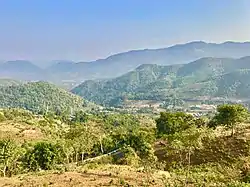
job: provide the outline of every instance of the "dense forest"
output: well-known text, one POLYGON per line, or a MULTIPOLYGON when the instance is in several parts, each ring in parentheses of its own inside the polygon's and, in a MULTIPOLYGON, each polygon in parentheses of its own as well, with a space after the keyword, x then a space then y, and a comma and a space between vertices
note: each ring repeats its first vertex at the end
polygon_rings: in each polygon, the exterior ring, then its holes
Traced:
POLYGON ((0 184, 14 186, 39 186, 56 185, 58 178, 69 175, 70 179, 63 179, 64 185, 69 186, 80 185, 77 173, 81 175, 85 185, 96 184, 110 186, 239 186, 248 186, 250 176, 249 131, 249 112, 243 105, 229 105, 218 105, 217 112, 212 116, 205 116, 198 118, 183 112, 166 111, 155 116, 151 116, 114 113, 87 113, 83 111, 75 112, 73 116, 69 113, 49 113, 41 115, 35 115, 30 111, 19 109, 1 109, 0 114, 0 163, 1 175, 6 178, 0 178, 0 184), (98 176, 103 176, 103 181, 98 177, 93 177, 90 181, 88 176, 98 171, 98 176), (126 176, 123 175, 126 170, 128 172, 126 176), (43 180, 38 179, 44 176, 43 180), (10 177, 10 181, 5 177, 10 177))
POLYGON ((36 113, 48 111, 69 112, 70 110, 74 111, 75 110, 81 110, 91 105, 91 104, 86 101, 78 96, 72 94, 60 88, 46 82, 32 82, 26 83, 14 84, 14 81, 9 80, 5 81, 5 85, 0 86, 0 108, 21 108, 36 112, 36 113))

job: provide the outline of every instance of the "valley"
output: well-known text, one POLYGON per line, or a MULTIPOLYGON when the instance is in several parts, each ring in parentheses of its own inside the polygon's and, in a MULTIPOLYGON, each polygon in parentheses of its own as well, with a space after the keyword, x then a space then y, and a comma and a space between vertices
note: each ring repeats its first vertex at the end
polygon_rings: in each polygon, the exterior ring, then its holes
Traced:
POLYGON ((125 0, 45 1, 6 0, 0 2, 0 183, 0 187, 250 187, 250 15, 249 11, 250 0, 125 0))
POLYGON ((96 62, 76 63, 69 61, 58 62, 47 69, 42 69, 29 62, 21 61, 6 62, 0 65, 0 125, 0 186, 18 187, 25 186, 55 186, 154 186, 158 187, 207 186, 240 187, 249 185, 250 167, 250 115, 249 111, 250 105, 250 58, 244 50, 248 43, 237 44, 241 46, 240 52, 230 53, 230 56, 220 57, 217 52, 223 46, 224 54, 221 50, 220 55, 228 55, 228 46, 233 47, 236 43, 211 44, 200 42, 194 42, 165 49, 136 51, 116 55, 96 62), (206 49, 210 57, 204 57, 192 52, 199 47, 206 49), (171 57, 172 54, 181 54, 187 53, 185 58, 180 56, 171 57), (167 59, 173 59, 174 63, 163 61, 162 54, 167 59), (120 63, 129 60, 126 68, 120 63), (139 58, 145 62, 140 65, 139 58), (117 67, 117 72, 112 71, 117 67))

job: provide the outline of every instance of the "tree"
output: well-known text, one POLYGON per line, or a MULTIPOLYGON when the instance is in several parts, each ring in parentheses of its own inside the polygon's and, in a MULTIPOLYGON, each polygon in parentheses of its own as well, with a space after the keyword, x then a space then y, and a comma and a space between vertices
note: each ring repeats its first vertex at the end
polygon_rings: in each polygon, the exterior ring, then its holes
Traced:
POLYGON ((194 118, 192 115, 184 113, 185 112, 163 112, 159 115, 161 116, 157 119, 156 118, 156 122, 158 133, 158 134, 162 135, 163 134, 174 134, 175 132, 179 132, 184 130, 190 127, 194 122, 194 118))
POLYGON ((208 119, 204 117, 199 117, 201 118, 196 118, 194 121, 195 126, 199 128, 206 126, 207 124, 208 119))
POLYGON ((1 140, 0 143, 0 167, 2 171, 4 177, 6 176, 7 172, 11 175, 12 171, 16 168, 17 162, 21 155, 21 150, 19 146, 13 141, 8 139, 4 140, 1 140))
POLYGON ((87 114, 82 111, 79 111, 75 113, 73 119, 72 117, 71 122, 78 123, 82 123, 87 122, 88 117, 87 114))
POLYGON ((153 133, 147 132, 143 130, 136 130, 138 129, 127 132, 122 131, 120 132, 118 131, 112 134, 111 135, 111 136, 115 143, 114 148, 122 148, 125 146, 129 146, 135 150, 135 151, 141 158, 145 157, 150 157, 153 141, 154 143, 155 138, 153 133))
MULTIPOLYGON (((93 147, 96 142, 98 142, 98 138, 102 137, 101 136, 101 135, 98 131, 98 130, 91 127, 86 124, 84 125, 76 124, 75 126, 70 128, 70 129, 65 135, 65 139, 68 145, 67 144, 68 149, 73 150, 71 156, 74 157, 70 160, 75 160, 75 162, 78 162, 79 160, 79 155, 81 156, 81 160, 83 163, 84 157, 88 154, 90 154, 93 147)), ((68 158, 69 160, 69 156, 71 155, 66 155, 68 158)))
POLYGON ((191 162, 191 157, 195 150, 197 149, 201 149, 203 146, 203 142, 202 140, 207 137, 213 138, 213 135, 210 130, 204 127, 198 128, 193 125, 194 126, 192 126, 184 131, 175 133, 168 136, 168 138, 169 146, 172 148, 181 155, 183 151, 184 152, 188 154, 187 155, 186 157, 188 162, 188 167, 186 175, 186 180, 188 179, 190 170, 191 162))
POLYGON ((61 145, 51 143, 49 142, 37 142, 30 150, 29 149, 25 155, 25 159, 24 160, 27 167, 28 168, 35 171, 40 169, 47 170, 51 169, 55 166, 54 165, 61 162, 62 158, 64 158, 64 157, 61 145))
POLYGON ((214 118, 213 121, 214 121, 216 125, 223 125, 229 128, 231 128, 231 135, 233 136, 234 134, 234 130, 237 124, 244 122, 247 118, 249 114, 248 110, 243 105, 237 104, 225 104, 217 107, 217 113, 214 118))

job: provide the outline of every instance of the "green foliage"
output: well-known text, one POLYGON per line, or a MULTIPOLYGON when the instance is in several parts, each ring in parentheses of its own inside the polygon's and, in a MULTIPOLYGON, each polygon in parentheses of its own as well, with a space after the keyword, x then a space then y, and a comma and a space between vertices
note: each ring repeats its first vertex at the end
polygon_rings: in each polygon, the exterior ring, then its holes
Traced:
POLYGON ((81 98, 70 93, 51 84, 44 82, 33 82, 31 83, 23 84, 1 87, 0 88, 0 108, 21 108, 29 110, 36 112, 45 113, 48 111, 62 111, 78 110, 83 109, 86 105, 85 101, 81 98))
POLYGON ((5 118, 9 120, 17 119, 18 118, 27 119, 31 119, 33 116, 33 114, 29 111, 21 109, 4 109, 3 112, 5 118))
POLYGON ((0 113, 0 122, 2 122, 6 119, 3 113, 1 111, 0 113))
POLYGON ((197 128, 194 126, 192 126, 184 131, 175 133, 171 135, 168 136, 168 139, 171 145, 172 143, 174 147, 178 147, 178 150, 186 149, 190 150, 189 149, 201 148, 202 146, 202 139, 207 136, 209 136, 209 130, 205 128, 197 128))
POLYGON ((106 128, 111 129, 115 129, 119 127, 123 127, 127 129, 133 129, 138 127, 139 125, 139 120, 135 115, 123 114, 109 114, 111 115, 106 115, 102 117, 104 122, 106 126, 106 128))
POLYGON ((187 114, 183 112, 161 112, 160 116, 156 121, 157 130, 159 135, 168 134, 174 134, 174 133, 182 131, 190 127, 194 122, 194 117, 191 115, 187 114))
MULTIPOLYGON (((245 132, 232 137, 221 133, 219 128, 215 130, 206 127, 208 120, 207 118, 196 118, 186 113, 180 112, 163 112, 155 121, 152 117, 143 115, 119 114, 115 113, 109 114, 98 113, 94 114, 79 112, 74 115, 70 115, 67 113, 48 113, 45 115, 39 115, 20 109, 3 109, 0 112, 9 121, 1 123, 4 127, 13 125, 13 129, 21 129, 12 140, 0 139, 0 167, 3 176, 9 176, 23 172, 56 169, 60 168, 60 171, 78 169, 82 171, 82 165, 90 162, 102 164, 122 164, 143 168, 143 176, 147 175, 149 181, 153 181, 149 178, 164 172, 169 173, 169 177, 163 179, 170 186, 188 186, 192 184, 194 186, 243 186, 249 182, 250 170, 247 161, 247 166, 243 166, 241 160, 249 157, 249 151, 248 128, 244 128, 245 132), (27 139, 22 136, 22 132, 32 130, 37 131, 41 131, 43 140, 27 139), (163 136, 156 137, 156 131, 163 136), (156 170, 160 168, 169 172, 156 170)), ((218 112, 216 116, 213 120, 217 119, 224 120, 225 124, 232 121, 236 123, 242 122, 248 112, 242 105, 224 105, 217 108, 218 112), (218 115, 223 116, 218 119, 218 115)))
POLYGON ((232 98, 249 98, 250 89, 249 84, 250 73, 249 58, 244 58, 235 60, 226 58, 203 58, 193 62, 183 65, 177 65, 163 66, 151 64, 142 65, 135 70, 113 79, 108 80, 88 81, 84 82, 72 90, 72 92, 98 104, 113 106, 119 106, 123 104, 125 97, 129 100, 158 100, 165 101, 165 106, 173 105, 174 106, 183 105, 184 99, 195 98, 198 96, 206 96, 232 98), (177 97, 172 97, 174 92, 177 97))
POLYGON ((61 163, 63 158, 62 152, 62 148, 58 144, 54 144, 49 142, 38 142, 28 150, 26 154, 25 153, 24 161, 26 168, 27 168, 34 171, 42 169, 42 170, 46 170, 51 169, 56 166, 54 165, 60 163, 61 163))
POLYGON ((72 116, 71 122, 76 123, 82 123, 87 122, 88 119, 87 114, 82 111, 78 111, 76 112, 75 113, 73 117, 72 116))
POLYGON ((83 161, 85 157, 85 155, 91 154, 91 152, 95 144, 98 144, 100 148, 99 138, 101 135, 91 127, 82 125, 77 125, 77 124, 71 128, 70 129, 65 135, 66 147, 64 146, 67 158, 67 159, 74 160, 77 162, 80 160, 83 161))
POLYGON ((199 117, 201 118, 196 118, 194 121, 195 126, 199 128, 201 127, 205 127, 209 121, 209 119, 205 117, 199 117))
POLYGON ((223 125, 232 129, 232 134, 233 136, 235 126, 238 124, 243 122, 246 121, 249 114, 248 110, 244 106, 237 104, 238 105, 234 105, 224 104, 226 105, 221 105, 217 107, 217 112, 218 112, 214 118, 213 122, 214 121, 217 125, 223 125))
POLYGON ((123 148, 127 146, 128 146, 134 149, 136 153, 140 158, 144 158, 151 157, 152 155, 152 148, 153 150, 152 143, 153 143, 155 139, 154 134, 141 130, 135 130, 126 132, 122 131, 118 131, 111 134, 112 140, 113 138, 114 148, 112 149, 117 148, 123 148))
POLYGON ((18 162, 20 158, 22 155, 22 150, 13 140, 7 139, 2 139, 4 140, 0 140, 0 166, 2 173, 3 176, 11 176, 12 174, 16 174, 16 172, 19 168, 18 169, 19 164, 18 162))
POLYGON ((194 154, 194 151, 203 148, 203 141, 206 137, 210 137, 211 138, 212 133, 206 128, 198 128, 194 126, 191 127, 181 132, 177 132, 173 134, 167 136, 167 137, 169 144, 170 149, 180 155, 181 161, 180 159, 180 164, 187 162, 189 167, 190 167, 192 161, 191 159, 191 155, 194 154), (183 158, 187 158, 187 160, 182 159, 182 154, 186 152, 186 156, 183 158))
POLYGON ((133 166, 136 166, 134 167, 139 166, 140 158, 132 147, 128 146, 125 147, 120 150, 123 154, 123 156, 122 157, 118 157, 121 155, 115 156, 114 157, 114 163, 133 166))

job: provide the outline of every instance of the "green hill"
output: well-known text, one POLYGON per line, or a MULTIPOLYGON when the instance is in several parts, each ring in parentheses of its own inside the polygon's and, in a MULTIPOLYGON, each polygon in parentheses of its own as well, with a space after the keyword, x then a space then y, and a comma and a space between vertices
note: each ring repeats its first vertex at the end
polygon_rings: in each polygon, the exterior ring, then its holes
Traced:
POLYGON ((16 85, 12 85, 8 86, 0 87, 0 108, 22 108, 37 112, 46 111, 44 110, 53 111, 59 110, 62 111, 76 110, 83 109, 87 104, 82 98, 66 91, 51 84, 44 82, 33 82, 24 84, 16 85))
POLYGON ((241 69, 243 70, 238 70, 224 75, 220 77, 220 78, 216 80, 216 85, 218 89, 216 93, 217 96, 224 96, 242 98, 249 98, 250 96, 250 81, 249 83, 250 77, 250 69, 241 69))
POLYGON ((147 99, 162 100, 170 95, 175 94, 182 98, 187 98, 199 96, 211 96, 234 97, 242 97, 246 98, 250 97, 248 90, 248 87, 244 87, 247 83, 248 69, 250 69, 250 57, 245 57, 240 59, 220 58, 203 58, 188 64, 180 65, 162 66, 149 64, 140 66, 136 69, 122 76, 110 80, 88 81, 84 82, 80 85, 72 90, 72 92, 98 104, 115 105, 120 104, 124 97, 131 99, 135 99, 140 100, 147 99))

